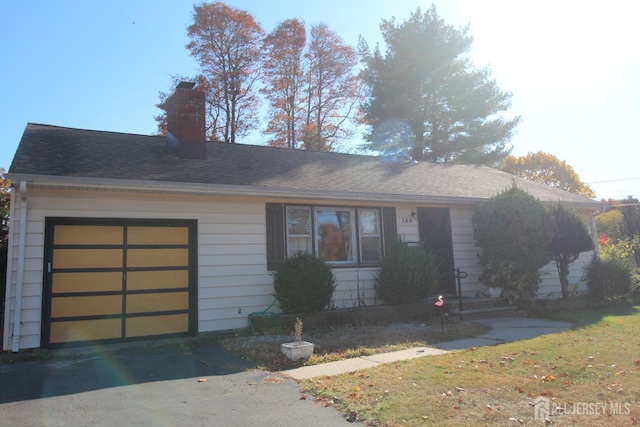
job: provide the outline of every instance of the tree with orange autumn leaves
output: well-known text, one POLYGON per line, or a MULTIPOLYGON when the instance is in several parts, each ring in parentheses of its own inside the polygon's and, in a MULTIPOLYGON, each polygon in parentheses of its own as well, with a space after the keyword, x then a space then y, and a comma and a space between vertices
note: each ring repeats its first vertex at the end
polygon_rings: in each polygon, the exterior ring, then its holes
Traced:
POLYGON ((306 33, 304 25, 298 20, 294 19, 283 22, 265 38, 265 47, 266 57, 263 65, 265 86, 262 91, 270 104, 270 120, 265 133, 273 135, 270 145, 319 151, 327 151, 333 148, 335 143, 352 135, 349 127, 345 126, 354 116, 358 99, 359 80, 353 71, 357 61, 354 49, 344 43, 342 39, 323 24, 311 27, 309 44, 306 48, 306 33))
POLYGON ((340 140, 349 138, 352 134, 346 124, 348 120, 353 119, 359 102, 359 80, 353 70, 357 63, 357 59, 353 48, 344 44, 342 39, 325 25, 321 24, 311 28, 311 41, 305 56, 307 60, 306 89, 304 94, 306 103, 306 112, 302 137, 305 149, 317 151, 328 151, 332 149, 335 142, 340 140))
POLYGON ((222 119, 213 132, 226 142, 236 143, 236 137, 244 135, 258 126, 257 114, 259 103, 257 95, 257 85, 260 79, 262 54, 260 44, 264 32, 252 15, 245 11, 231 7, 221 2, 203 4, 194 6, 193 22, 188 28, 188 35, 191 40, 187 47, 199 64, 208 86, 206 90, 217 95, 209 100, 210 107, 214 108, 222 119))
MULTIPOLYGON (((265 97, 269 105, 267 126, 264 133, 272 136, 271 146, 324 151, 333 149, 338 142, 351 136, 352 131, 348 124, 355 118, 359 81, 354 70, 357 63, 355 51, 325 25, 321 24, 311 27, 308 47, 305 25, 297 19, 284 20, 267 36, 251 15, 245 11, 217 2, 194 6, 193 22, 187 30, 191 41, 187 46, 200 65, 201 75, 190 79, 199 81, 196 89, 207 92, 207 137, 231 143, 258 127, 259 104, 258 91, 265 97)), ((166 134, 166 103, 169 93, 160 92, 160 103, 156 105, 164 112, 156 117, 160 134, 166 134)), ((174 77, 173 88, 179 82, 174 77)))
POLYGON ((272 146, 286 147, 294 149, 299 148, 298 134, 302 124, 301 121, 304 114, 302 97, 304 73, 303 55, 306 42, 306 31, 303 23, 296 19, 290 19, 279 24, 264 40, 265 59, 263 63, 263 67, 265 86, 261 91, 269 102, 269 119, 265 133, 273 135, 272 146))
POLYGON ((572 167, 562 160, 551 154, 539 151, 534 153, 527 153, 527 155, 521 157, 507 156, 503 165, 502 170, 520 177, 542 183, 552 187, 561 189, 590 198, 595 198, 595 192, 591 187, 581 181, 579 176, 572 167))

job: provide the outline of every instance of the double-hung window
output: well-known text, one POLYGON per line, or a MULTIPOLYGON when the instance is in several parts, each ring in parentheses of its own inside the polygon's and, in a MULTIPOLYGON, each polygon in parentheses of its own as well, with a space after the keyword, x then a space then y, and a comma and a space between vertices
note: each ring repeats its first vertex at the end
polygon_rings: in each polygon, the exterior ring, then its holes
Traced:
POLYGON ((360 208, 358 211, 359 225, 360 259, 362 263, 374 263, 380 261, 382 257, 382 240, 380 214, 379 209, 368 209, 360 208))
POLYGON ((312 253, 311 214, 311 207, 289 206, 286 209, 286 222, 287 244, 287 256, 291 256, 298 252, 312 253))

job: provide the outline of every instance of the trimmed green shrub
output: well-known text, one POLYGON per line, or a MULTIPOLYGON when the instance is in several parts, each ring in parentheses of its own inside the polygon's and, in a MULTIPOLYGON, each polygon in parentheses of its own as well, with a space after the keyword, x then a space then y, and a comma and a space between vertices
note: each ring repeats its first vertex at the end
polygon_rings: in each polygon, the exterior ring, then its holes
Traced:
POLYGON ((379 270, 376 274, 375 279, 376 297, 387 303, 408 303, 420 301, 430 295, 437 286, 439 278, 437 259, 433 253, 418 246, 409 246, 400 240, 396 240, 386 252, 379 270))
POLYGON ((595 256, 588 266, 585 273, 585 279, 590 297, 601 299, 607 299, 629 294, 631 290, 631 271, 628 265, 619 260, 613 259, 604 260, 595 256))
POLYGON ((475 210, 472 217, 476 246, 483 248, 478 258, 482 271, 480 279, 486 286, 502 288, 505 297, 513 300, 535 298, 540 281, 538 270, 552 260, 551 244, 555 230, 554 220, 541 203, 531 195, 520 189, 514 184, 511 188, 479 205, 475 210))
POLYGON ((273 275, 275 295, 280 307, 284 313, 307 313, 320 311, 330 303, 335 287, 335 276, 329 264, 320 258, 308 253, 300 252, 279 264, 273 275))
POLYGON ((577 260, 582 252, 589 251, 594 249, 594 243, 585 224, 579 216, 559 203, 549 210, 554 219, 556 227, 556 231, 552 241, 551 248, 559 275, 563 300, 567 299, 570 293, 568 276, 570 264, 577 260))

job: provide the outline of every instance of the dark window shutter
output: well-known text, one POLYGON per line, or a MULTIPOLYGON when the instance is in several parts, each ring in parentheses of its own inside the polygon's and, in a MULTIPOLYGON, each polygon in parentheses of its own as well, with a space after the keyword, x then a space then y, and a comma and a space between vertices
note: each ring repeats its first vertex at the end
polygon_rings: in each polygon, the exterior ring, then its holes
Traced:
POLYGON ((396 211, 395 207, 382 207, 383 239, 385 251, 386 252, 390 246, 397 238, 397 226, 396 211))
POLYGON ((267 254, 267 270, 275 270, 277 264, 285 259, 285 241, 284 218, 284 205, 277 203, 266 203, 266 232, 267 254))

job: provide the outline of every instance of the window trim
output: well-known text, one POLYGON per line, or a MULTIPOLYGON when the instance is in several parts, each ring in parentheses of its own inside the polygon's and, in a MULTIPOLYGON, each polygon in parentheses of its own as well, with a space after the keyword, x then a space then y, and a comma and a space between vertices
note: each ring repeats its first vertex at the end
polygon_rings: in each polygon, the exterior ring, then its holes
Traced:
MULTIPOLYGON (((266 265, 267 271, 272 271, 276 270, 279 263, 283 262, 286 258, 286 247, 285 243, 286 239, 285 224, 286 219, 284 211, 285 207, 285 202, 265 202, 265 209, 266 241, 266 265)), ((376 208, 380 208, 381 212, 382 254, 383 259, 393 242, 397 239, 398 234, 396 210, 395 206, 374 206, 366 206, 364 207, 376 208)), ((290 205, 308 206, 313 207, 314 205, 307 203, 290 203, 290 205)), ((380 264, 372 263, 370 264, 362 264, 361 267, 374 267, 380 264)), ((333 266, 338 269, 341 266, 333 266)), ((348 266, 352 268, 357 265, 348 266)))

